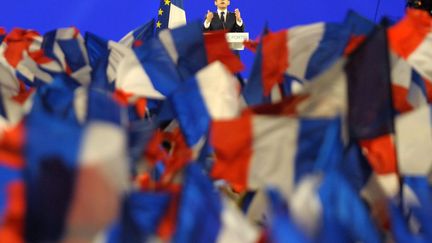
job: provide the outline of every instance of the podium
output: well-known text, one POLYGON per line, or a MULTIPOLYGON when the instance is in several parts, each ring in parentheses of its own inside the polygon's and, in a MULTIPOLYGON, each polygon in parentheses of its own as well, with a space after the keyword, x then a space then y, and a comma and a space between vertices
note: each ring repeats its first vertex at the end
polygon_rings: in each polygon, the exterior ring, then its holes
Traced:
POLYGON ((230 33, 226 33, 226 39, 229 45, 232 50, 244 50, 244 41, 249 40, 249 33, 245 32, 234 32, 230 33))

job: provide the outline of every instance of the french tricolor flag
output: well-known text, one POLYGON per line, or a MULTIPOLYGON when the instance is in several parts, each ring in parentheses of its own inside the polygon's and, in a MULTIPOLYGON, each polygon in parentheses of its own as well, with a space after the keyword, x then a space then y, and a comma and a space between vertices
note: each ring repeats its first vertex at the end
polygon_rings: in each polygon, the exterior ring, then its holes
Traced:
POLYGON ((432 52, 432 32, 430 27, 432 22, 432 17, 425 11, 410 9, 408 9, 404 18, 399 22, 390 28, 388 30, 388 37, 390 49, 395 53, 406 60, 421 76, 427 79, 426 86, 429 91, 432 87, 431 81, 432 79, 432 68, 429 64, 431 60, 432 52))
POLYGON ((281 190, 285 195, 289 195, 292 191, 296 182, 306 173, 319 169, 327 163, 331 156, 337 156, 338 143, 341 139, 339 133, 340 125, 338 119, 298 119, 281 116, 252 115, 246 112, 242 117, 234 120, 213 122, 210 135, 211 143, 214 148, 216 161, 211 171, 211 177, 218 179, 223 179, 230 183, 236 190, 241 191, 248 189, 255 190, 268 186, 274 186, 281 190))
POLYGON ((173 94, 169 99, 173 107, 182 130, 185 135, 186 140, 189 146, 195 145, 202 138, 207 134, 211 121, 216 120, 232 119, 236 117, 240 114, 240 109, 241 105, 239 97, 239 86, 238 82, 235 78, 226 68, 221 62, 214 62, 197 73, 195 77, 182 84, 173 94))
POLYGON ((58 74, 62 72, 62 68, 57 61, 46 56, 45 55, 43 49, 35 52, 29 53, 23 53, 23 59, 19 64, 16 69, 16 75, 19 80, 23 82, 27 85, 31 87, 38 87, 44 84, 51 83, 53 79, 53 74, 58 74))
POLYGON ((196 165, 189 165, 185 170, 185 178, 179 206, 179 210, 177 220, 176 232, 173 237, 173 242, 179 243, 196 242, 245 242, 247 243, 258 242, 259 238, 259 233, 257 229, 251 225, 237 208, 221 196, 215 189, 210 179, 203 173, 202 168, 196 165))
POLYGON ((258 95, 266 97, 270 95, 274 86, 283 82, 286 74, 302 80, 310 80, 312 79, 334 64, 343 55, 349 39, 350 32, 348 27, 340 24, 320 23, 315 24, 295 27, 290 29, 265 35, 262 40, 249 81, 245 88, 243 93, 246 101, 249 105, 254 105, 262 103, 258 95))
POLYGON ((422 78, 419 73, 415 71, 407 61, 391 53, 390 55, 391 75, 392 91, 393 103, 394 109, 400 113, 407 112, 426 104, 432 99, 432 88, 429 81, 422 78))
POLYGON ((27 30, 18 28, 14 28, 11 32, 10 31, 4 39, 2 45, 2 53, 7 61, 12 67, 16 68, 23 57, 23 52, 31 52, 41 49, 42 39, 38 32, 31 30, 27 30))
MULTIPOLYGON (((2 69, 8 70, 13 76, 17 85, 21 82, 23 82, 30 86, 38 86, 39 84, 51 82, 52 78, 48 72, 52 71, 55 72, 60 72, 61 68, 55 60, 47 57, 42 49, 42 37, 37 32, 30 30, 18 29, 14 29, 7 35, 1 48, 2 55, 0 61, 2 64, 2 69)), ((2 77, 2 81, 8 79, 10 75, 2 77)))
POLYGON ((295 116, 311 118, 332 118, 336 116, 347 114, 348 108, 348 97, 347 93, 348 85, 348 79, 344 67, 345 63, 344 58, 338 61, 329 69, 309 82, 305 83, 300 91, 293 95, 285 98, 279 102, 271 104, 258 105, 251 108, 252 112, 256 114, 267 115, 278 115, 295 116))
POLYGON ((119 43, 131 48, 134 47, 138 47, 144 44, 146 40, 147 40, 153 37, 154 35, 155 24, 155 20, 153 19, 147 23, 137 28, 130 32, 119 41, 119 43))
POLYGON ((167 29, 160 32, 159 37, 170 56, 176 65, 183 79, 188 79, 209 64, 215 61, 219 61, 226 65, 229 70, 234 74, 243 70, 243 65, 237 56, 230 49, 225 37, 225 32, 217 32, 209 34, 203 34, 202 29, 202 23, 198 22, 194 22, 192 23, 175 29, 169 30, 167 29))
POLYGON ((59 62, 65 73, 66 73, 83 85, 88 85, 91 80, 91 69, 87 51, 84 39, 77 28, 64 28, 46 33, 43 38, 42 48, 46 56, 59 62))
POLYGON ((108 87, 109 90, 113 91, 117 77, 119 66, 125 57, 132 56, 134 55, 134 50, 130 47, 123 44, 112 41, 109 41, 92 33, 87 32, 85 36, 85 44, 88 52, 90 64, 93 70, 92 77, 92 85, 97 84, 96 86, 102 84, 102 86, 108 87))
MULTIPOLYGON (((127 55, 120 59, 116 72, 116 89, 128 93, 143 97, 161 100, 172 93, 177 88, 180 83, 180 78, 175 65, 162 44, 157 38, 149 40, 145 45, 135 49, 131 55, 127 55)), ((111 54, 110 56, 110 64, 111 62, 111 54)))

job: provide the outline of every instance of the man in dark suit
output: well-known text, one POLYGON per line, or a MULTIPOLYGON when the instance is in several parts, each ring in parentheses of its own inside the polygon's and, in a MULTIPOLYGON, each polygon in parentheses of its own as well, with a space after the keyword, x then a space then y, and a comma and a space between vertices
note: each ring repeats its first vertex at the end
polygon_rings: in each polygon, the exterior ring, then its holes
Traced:
POLYGON ((206 17, 205 21, 203 25, 204 31, 222 30, 226 30, 229 32, 244 32, 244 24, 239 10, 236 8, 234 13, 228 12, 227 8, 230 4, 230 0, 214 0, 215 4, 217 7, 217 12, 212 12, 208 11, 206 17))

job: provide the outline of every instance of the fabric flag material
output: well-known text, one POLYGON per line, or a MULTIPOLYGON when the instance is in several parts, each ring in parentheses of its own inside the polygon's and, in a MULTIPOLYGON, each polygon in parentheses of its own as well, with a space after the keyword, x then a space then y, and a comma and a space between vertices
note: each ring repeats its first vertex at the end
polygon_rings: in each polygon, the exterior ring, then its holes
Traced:
POLYGON ((85 41, 85 45, 88 53, 89 62, 92 68, 95 68, 99 62, 101 58, 106 58, 109 54, 108 41, 101 37, 97 35, 90 32, 86 32, 84 37, 85 41))
POLYGON ((430 58, 432 54, 432 45, 431 38, 432 32, 430 28, 432 21, 432 17, 425 11, 412 9, 408 9, 404 18, 393 26, 388 29, 388 36, 390 49, 398 55, 406 60, 420 75, 428 80, 428 89, 431 85, 432 75, 432 69, 429 64, 431 60, 430 58))
POLYGON ((306 236, 317 241, 324 242, 349 242, 353 241, 372 242, 381 242, 380 236, 368 212, 366 207, 358 195, 350 186, 344 177, 337 172, 333 171, 325 174, 310 174, 302 178, 295 192, 289 199, 289 208, 292 219, 296 226, 301 228, 306 236))
POLYGON ((158 19, 156 23, 156 27, 157 31, 168 28, 168 29, 172 29, 186 24, 186 14, 183 3, 183 0, 160 0, 160 6, 158 10, 158 19))
MULTIPOLYGON (((8 161, 4 161, 5 158, 1 158, 0 161, 0 241, 5 242, 17 243, 24 242, 22 231, 23 231, 23 222, 25 215, 25 187, 22 176, 22 171, 19 169, 11 167, 4 164, 8 161)), ((3 146, 1 150, 5 149, 3 146)), ((3 155, 0 157, 4 157, 4 153, 3 155)))
POLYGON ((185 179, 179 207, 176 232, 172 241, 177 243, 196 242, 257 242, 259 236, 257 231, 243 216, 240 211, 220 196, 213 186, 210 180, 197 165, 189 165, 185 170, 185 179))
POLYGON ((19 94, 21 90, 20 83, 16 77, 15 73, 15 69, 7 63, 7 62, 3 55, 0 55, 0 78, 1 92, 2 96, 8 97, 12 97, 17 95, 19 94))
POLYGON ((323 208, 322 221, 322 229, 318 239, 322 240, 324 242, 342 242, 351 241, 374 242, 382 242, 381 238, 376 227, 372 221, 365 205, 355 192, 349 185, 344 177, 337 173, 329 173, 324 178, 318 190, 319 197, 323 208))
POLYGON ((130 48, 134 47, 138 47, 144 44, 146 41, 154 36, 155 22, 154 18, 147 23, 141 26, 130 32, 119 41, 119 43, 124 45, 130 48))
POLYGON ((109 243, 126 242, 144 242, 149 241, 156 236, 158 226, 165 213, 168 209, 169 203, 172 198, 168 193, 134 192, 127 196, 124 201, 122 207, 122 213, 118 221, 107 233, 105 242, 109 243))
POLYGON ((74 124, 64 122, 43 112, 39 112, 29 115, 25 122, 25 157, 28 163, 24 171, 25 181, 28 186, 26 193, 28 201, 25 228, 26 241, 59 241, 60 239, 71 240, 86 238, 93 238, 116 219, 119 208, 121 196, 128 187, 128 168, 126 156, 126 136, 121 128, 112 124, 100 122, 93 122, 82 128, 74 124), (110 141, 109 145, 105 141, 110 141), (51 203, 55 201, 55 206, 51 203))
POLYGON ((196 21, 190 24, 171 30, 164 30, 159 33, 159 38, 165 47, 173 61, 177 66, 181 76, 185 80, 195 75, 200 70, 212 62, 217 60, 225 64, 232 73, 236 73, 243 70, 243 65, 237 56, 230 49, 225 36, 225 32, 218 32, 210 34, 203 34, 201 22, 196 21))
MULTIPOLYGON (((328 152, 335 148, 334 139, 341 140, 338 136, 328 136, 328 131, 335 128, 331 126, 340 122, 336 119, 298 119, 283 117, 245 114, 236 120, 213 122, 210 137, 215 153, 216 160, 211 171, 211 177, 219 179, 223 179, 230 183, 236 190, 241 191, 248 189, 254 190, 268 186, 275 186, 285 195, 289 195, 292 191, 296 182, 304 175, 313 171, 322 171, 325 161, 330 158, 328 152), (331 145, 330 147, 323 144, 331 145)), ((338 153, 329 153, 336 155, 338 153)))
POLYGON ((5 96, 0 93, 0 132, 9 127, 13 127, 19 123, 23 119, 24 115, 24 111, 22 107, 15 101, 10 98, 5 97, 5 96))
POLYGON ((390 66, 386 32, 385 28, 378 28, 362 46, 352 55, 347 64, 345 69, 349 80, 348 85, 348 94, 349 106, 348 117, 350 136, 357 139, 368 139, 392 133, 394 131, 393 122, 393 112, 390 75, 390 66), (375 65, 371 70, 371 63, 375 65))
POLYGON ((350 28, 351 37, 366 37, 373 31, 375 27, 375 23, 372 21, 360 15, 354 11, 350 10, 348 11, 346 18, 345 16, 344 24, 349 26, 350 28))
POLYGON ((137 95, 143 97, 157 99, 164 99, 176 89, 180 83, 180 78, 174 64, 162 44, 157 38, 150 40, 144 45, 134 50, 134 54, 126 56, 121 60, 117 69, 116 77, 116 89, 120 90, 124 92, 137 95))
POLYGON ((240 114, 240 104, 238 83, 234 76, 219 62, 214 62, 197 73, 196 77, 191 79, 180 86, 169 99, 175 111, 176 116, 179 121, 181 129, 185 135, 186 140, 189 146, 197 144, 200 139, 207 134, 211 121, 216 120, 232 119, 236 117, 240 114))
POLYGON ((23 57, 23 52, 30 52, 38 50, 41 47, 42 39, 38 32, 31 30, 27 30, 16 28, 7 34, 1 48, 6 47, 3 54, 8 62, 12 67, 16 68, 23 57))
POLYGON ((432 208, 429 203, 432 199, 432 189, 428 181, 427 177, 422 176, 418 177, 407 177, 403 178, 402 204, 404 212, 404 214, 408 216, 408 223, 409 227, 414 233, 418 233, 422 234, 426 238, 430 240, 432 239, 432 225, 429 219, 432 215, 432 208))
POLYGON ((56 77, 51 84, 46 85, 39 87, 32 100, 33 103, 30 112, 32 114, 43 113, 64 121, 68 121, 69 123, 78 124, 78 118, 79 116, 74 108, 75 96, 74 92, 78 88, 79 84, 74 80, 66 76, 56 76, 56 77))
POLYGON ((53 75, 61 73, 62 69, 58 62, 44 55, 42 49, 40 51, 28 54, 24 51, 22 61, 18 65, 16 71, 16 75, 18 79, 23 82, 27 85, 31 87, 38 87, 48 83, 51 83, 53 79, 53 75))
POLYGON ((44 35, 42 46, 46 55, 51 58, 58 61, 61 65, 65 73, 69 75, 83 85, 88 85, 91 80, 91 67, 84 39, 76 28, 64 28, 49 32, 44 35))
POLYGON ((256 55, 249 79, 242 92, 246 102, 249 105, 257 105, 267 103, 268 97, 274 85, 281 82, 283 78, 282 76, 288 65, 288 51, 286 47, 286 32, 283 31, 278 33, 270 33, 264 36, 262 41, 258 47, 256 55))
POLYGON ((402 58, 391 52, 390 56, 391 66, 391 78, 392 86, 393 106, 397 112, 402 113, 412 110, 428 103, 432 98, 432 94, 430 90, 428 90, 429 81, 422 78, 418 72, 414 70, 408 62, 402 58))
POLYGON ((351 10, 350 10, 347 15, 344 21, 344 25, 350 28, 350 38, 347 46, 345 49, 345 55, 349 55, 353 53, 367 38, 373 31, 376 26, 375 23, 351 10))
POLYGON ((251 109, 253 113, 264 115, 274 115, 297 116, 307 118, 332 118, 338 116, 346 116, 348 108, 347 85, 347 76, 344 70, 345 60, 341 59, 335 63, 332 67, 311 81, 304 84, 301 91, 299 91, 294 95, 288 97, 277 103, 260 105, 252 107, 251 109))
POLYGON ((403 175, 412 176, 423 176, 428 174, 432 166, 432 162, 429 155, 432 148, 432 137, 429 135, 432 134, 431 106, 426 105, 411 112, 398 116, 395 121, 396 129, 396 141, 399 173, 403 175))
MULTIPOLYGON (((4 55, 1 55, 0 61, 3 67, 7 69, 21 82, 23 82, 30 86, 38 86, 44 83, 49 83, 52 79, 51 75, 46 70, 56 72, 60 72, 61 68, 55 60, 45 55, 42 49, 42 37, 36 32, 31 30, 17 29, 13 29, 6 37, 0 51, 4 55)), ((2 77, 2 81, 6 80, 6 77, 2 77)), ((11 84, 8 84, 8 88, 11 89, 11 84)))
POLYGON ((326 23, 318 23, 309 25, 294 27, 287 30, 268 34, 263 37, 254 65, 249 81, 245 88, 244 94, 246 101, 249 105, 253 105, 260 104, 260 100, 256 96, 261 92, 261 96, 269 96, 274 86, 283 82, 286 74, 290 75, 301 80, 310 80, 320 74, 325 70, 333 65, 343 54, 348 42, 349 36, 349 28, 343 25, 326 23), (248 88, 249 84, 252 87, 248 88))
POLYGON ((112 92, 114 91, 114 82, 117 78, 117 72, 119 68, 120 62, 122 62, 125 57, 132 55, 134 55, 134 51, 129 47, 119 43, 113 41, 109 41, 102 38, 94 34, 87 32, 85 38, 85 42, 89 57, 90 64, 93 70, 92 75, 92 81, 91 85, 96 88, 96 87, 104 89, 107 89, 112 92))
POLYGON ((269 209, 269 239, 273 242, 289 242, 302 243, 311 242, 293 221, 290 217, 289 210, 283 197, 279 194, 277 190, 273 189, 267 189, 267 194, 269 209))
POLYGON ((73 109, 74 113, 73 115, 75 119, 73 120, 77 120, 79 124, 85 124, 92 121, 100 121, 107 122, 118 125, 124 125, 126 121, 127 117, 126 110, 113 98, 111 94, 98 90, 88 89, 84 87, 80 87, 75 89, 73 93, 72 103, 68 103, 68 109, 73 109))
POLYGON ((432 208, 429 203, 432 198, 430 183, 428 181, 427 177, 421 176, 416 176, 412 177, 408 176, 403 178, 403 182, 402 201, 397 204, 393 201, 390 206, 390 212, 392 217, 391 226, 395 239, 401 242, 407 241, 424 242, 428 242, 432 240, 432 224, 429 222, 432 215, 432 208))

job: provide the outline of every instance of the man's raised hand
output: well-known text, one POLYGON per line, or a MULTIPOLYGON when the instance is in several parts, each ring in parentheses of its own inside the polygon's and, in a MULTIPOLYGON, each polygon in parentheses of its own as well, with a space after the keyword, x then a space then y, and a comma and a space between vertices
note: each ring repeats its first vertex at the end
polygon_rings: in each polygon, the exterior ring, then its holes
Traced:
POLYGON ((206 18, 206 22, 210 23, 212 20, 214 16, 214 14, 208 10, 207 13, 206 18))
POLYGON ((240 12, 238 8, 236 8, 235 11, 236 20, 239 21, 241 21, 241 16, 240 12))

